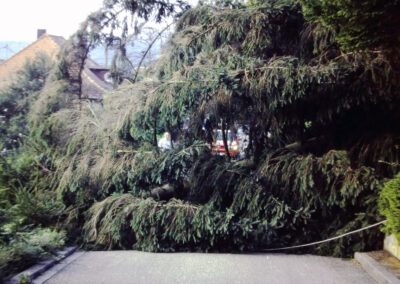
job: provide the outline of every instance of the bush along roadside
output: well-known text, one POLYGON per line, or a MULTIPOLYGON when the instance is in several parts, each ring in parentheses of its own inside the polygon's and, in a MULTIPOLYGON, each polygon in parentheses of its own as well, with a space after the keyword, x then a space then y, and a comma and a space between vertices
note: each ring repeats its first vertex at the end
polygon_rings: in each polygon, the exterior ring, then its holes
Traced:
POLYGON ((2 227, 0 243, 0 281, 6 279, 14 274, 19 272, 27 268, 40 260, 43 260, 55 255, 55 252, 63 247, 66 241, 66 235, 65 231, 59 231, 55 229, 47 228, 30 228, 29 226, 14 228, 12 223, 9 223, 2 227))
POLYGON ((1 150, 0 157, 0 282, 40 260, 48 258, 57 250, 63 247, 67 239, 65 231, 61 230, 57 224, 64 211, 65 206, 57 200, 56 193, 49 190, 51 186, 47 179, 51 174, 52 170, 45 153, 46 146, 36 143, 28 139, 30 132, 28 114, 40 91, 44 86, 53 65, 52 61, 47 55, 39 53, 34 59, 28 60, 19 72, 16 80, 9 86, 0 91, 0 146, 1 150))
POLYGON ((394 234, 400 244, 400 172, 391 180, 385 183, 383 188, 380 194, 379 203, 379 209, 381 214, 386 217, 387 221, 383 231, 388 234, 394 234))

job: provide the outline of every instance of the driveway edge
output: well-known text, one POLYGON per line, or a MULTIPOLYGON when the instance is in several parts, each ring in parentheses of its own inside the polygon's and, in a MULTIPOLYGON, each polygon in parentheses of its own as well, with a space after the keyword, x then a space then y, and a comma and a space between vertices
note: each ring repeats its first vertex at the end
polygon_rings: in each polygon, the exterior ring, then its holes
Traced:
POLYGON ((76 251, 76 247, 66 247, 65 249, 57 253, 57 256, 53 259, 41 262, 25 270, 11 278, 10 280, 5 283, 10 284, 18 284, 20 281, 21 277, 23 277, 32 281, 33 280, 51 268, 58 263, 74 253, 76 251))
POLYGON ((356 252, 354 257, 361 265, 364 270, 375 280, 379 283, 381 284, 385 283, 390 284, 400 284, 400 280, 398 279, 382 265, 366 253, 364 253, 356 252))

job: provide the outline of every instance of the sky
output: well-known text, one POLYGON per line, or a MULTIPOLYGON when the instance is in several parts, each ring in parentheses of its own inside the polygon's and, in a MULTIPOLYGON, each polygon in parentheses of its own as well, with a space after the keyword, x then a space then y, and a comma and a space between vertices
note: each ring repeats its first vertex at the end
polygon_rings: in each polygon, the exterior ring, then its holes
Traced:
MULTIPOLYGON (((62 36, 67 39, 78 30, 80 25, 87 17, 92 12, 96 11, 102 7, 103 0, 0 0, 1 5, 0 12, 0 60, 5 60, 23 48, 37 39, 37 29, 46 29, 48 34, 62 36)), ((90 55, 100 62, 104 61, 104 51, 100 50, 94 51, 90 55)), ((159 24, 151 21, 145 26, 155 28, 160 28, 159 24)), ((191 5, 195 6, 199 0, 187 0, 191 5)), ((169 19, 167 22, 173 20, 169 19)))
POLYGON ((49 34, 62 36, 66 39, 75 32, 79 27, 80 23, 84 21, 89 14, 101 8, 103 0, 0 0, 2 3, 0 11, 0 41, 26 41, 31 42, 36 39, 37 29, 46 29, 49 34))

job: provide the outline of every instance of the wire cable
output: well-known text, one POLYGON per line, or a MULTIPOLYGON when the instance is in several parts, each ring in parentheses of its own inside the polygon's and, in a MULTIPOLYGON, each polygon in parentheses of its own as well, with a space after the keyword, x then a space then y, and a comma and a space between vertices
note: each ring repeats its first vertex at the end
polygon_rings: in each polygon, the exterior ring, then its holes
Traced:
POLYGON ((311 246, 328 242, 342 238, 346 236, 360 232, 378 226, 388 221, 386 220, 380 222, 352 231, 348 232, 338 236, 330 238, 320 241, 304 244, 300 245, 284 247, 267 249, 263 249, 261 250, 265 252, 272 251, 285 250, 299 248, 311 246))

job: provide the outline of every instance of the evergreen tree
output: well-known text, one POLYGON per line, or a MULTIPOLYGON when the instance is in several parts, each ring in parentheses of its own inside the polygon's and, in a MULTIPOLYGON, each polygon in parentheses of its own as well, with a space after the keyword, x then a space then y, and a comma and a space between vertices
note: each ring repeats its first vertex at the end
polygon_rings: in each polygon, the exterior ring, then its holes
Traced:
MULTIPOLYGON (((62 105, 43 115, 40 107, 30 113, 37 127, 30 139, 47 145, 58 158, 51 163, 54 175, 47 180, 65 205, 69 206, 67 223, 73 234, 81 227, 86 244, 104 248, 133 248, 155 251, 196 250, 248 250, 300 244, 320 240, 382 220, 377 207, 378 196, 384 182, 399 171, 399 124, 399 78, 397 66, 398 50, 389 47, 383 32, 381 38, 372 31, 364 37, 348 37, 353 31, 346 33, 346 23, 335 16, 339 1, 323 10, 328 16, 319 16, 316 2, 304 1, 277 0, 251 3, 247 5, 219 3, 215 5, 200 5, 183 13, 176 25, 176 30, 160 59, 147 68, 139 82, 123 84, 105 98, 104 109, 87 103, 78 108, 73 103, 62 105), (228 131, 238 125, 249 128, 249 146, 247 159, 236 161, 212 155, 206 133, 202 128, 205 117, 210 131, 221 129, 226 139, 228 131), (175 139, 174 148, 166 152, 157 149, 157 136, 168 130, 175 139)), ((383 235, 377 229, 347 237, 338 241, 309 248, 309 252, 341 256, 350 255, 355 251, 375 249, 383 235)), ((68 96, 68 90, 56 88, 61 81, 51 81, 40 95, 39 101, 48 101, 55 94, 68 96)), ((92 34, 100 40, 102 33, 92 16, 85 31, 83 50, 92 42, 92 34)), ((381 7, 369 2, 361 9, 350 5, 342 8, 381 15, 381 7)), ((122 6, 140 14, 141 6, 122 6)), ((360 26, 368 30, 365 23, 357 20, 360 26)))
POLYGON ((0 92, 0 120, 1 118, 0 131, 1 135, 0 140, 1 150, 9 150, 17 147, 21 142, 23 137, 28 135, 27 126, 27 114, 32 101, 34 101, 38 93, 43 87, 52 66, 50 58, 45 54, 40 53, 32 60, 28 60, 23 67, 18 73, 18 79, 0 92))
POLYGON ((302 5, 304 14, 306 18, 313 22, 319 23, 337 33, 337 42, 344 51, 358 51, 368 49, 397 49, 399 44, 399 38, 396 34, 400 27, 400 21, 398 16, 400 12, 400 2, 396 0, 386 1, 381 1, 371 0, 365 1, 359 0, 355 1, 341 0, 336 0, 332 1, 326 0, 319 1, 313 0, 299 0, 302 5))

